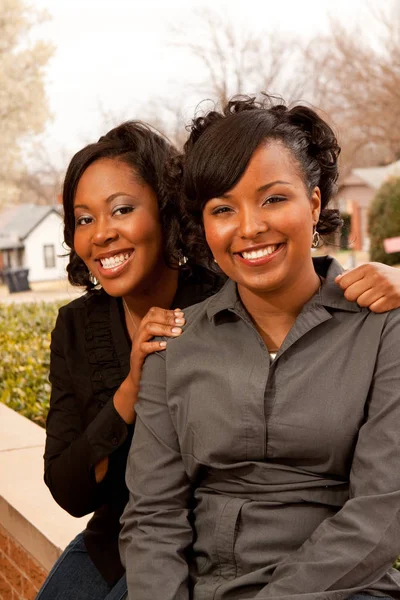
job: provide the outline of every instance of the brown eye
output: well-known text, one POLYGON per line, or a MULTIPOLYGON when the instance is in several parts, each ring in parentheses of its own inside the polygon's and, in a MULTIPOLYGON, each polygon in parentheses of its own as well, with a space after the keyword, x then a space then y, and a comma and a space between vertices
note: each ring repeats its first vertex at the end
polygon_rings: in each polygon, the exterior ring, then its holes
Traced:
POLYGON ((279 196, 272 196, 265 199, 264 204, 273 204, 285 201, 286 199, 285 197, 279 196))
POLYGON ((86 216, 82 216, 75 219, 75 226, 86 225, 90 224, 93 220, 92 217, 86 216))
POLYGON ((223 214, 231 211, 232 210, 230 207, 226 206, 222 206, 214 209, 211 214, 214 215, 223 214))
POLYGON ((131 213, 134 209, 134 207, 130 205, 126 205, 124 206, 120 206, 114 209, 112 213, 112 216, 120 216, 125 215, 131 213))

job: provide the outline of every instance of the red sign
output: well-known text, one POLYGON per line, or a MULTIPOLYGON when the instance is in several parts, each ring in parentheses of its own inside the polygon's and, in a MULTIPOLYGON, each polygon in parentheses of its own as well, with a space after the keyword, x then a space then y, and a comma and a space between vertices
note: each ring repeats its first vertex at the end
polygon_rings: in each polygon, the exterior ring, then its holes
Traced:
POLYGON ((389 254, 390 253, 400 252, 400 237, 394 237, 392 238, 388 238, 383 241, 385 252, 389 254))

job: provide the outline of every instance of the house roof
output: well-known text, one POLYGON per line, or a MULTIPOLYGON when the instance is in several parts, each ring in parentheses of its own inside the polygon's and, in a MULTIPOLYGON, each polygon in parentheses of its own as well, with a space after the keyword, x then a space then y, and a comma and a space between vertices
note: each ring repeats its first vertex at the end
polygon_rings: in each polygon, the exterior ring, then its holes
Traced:
POLYGON ((0 211, 0 249, 22 248, 24 239, 29 235, 31 231, 37 227, 50 213, 54 212, 60 214, 55 207, 47 205, 23 204, 18 204, 13 206, 8 206, 0 211))
POLYGON ((379 189, 384 182, 391 177, 400 177, 400 160, 385 166, 374 167, 368 168, 357 168, 352 170, 352 174, 356 175, 358 177, 370 187, 374 189, 379 189))

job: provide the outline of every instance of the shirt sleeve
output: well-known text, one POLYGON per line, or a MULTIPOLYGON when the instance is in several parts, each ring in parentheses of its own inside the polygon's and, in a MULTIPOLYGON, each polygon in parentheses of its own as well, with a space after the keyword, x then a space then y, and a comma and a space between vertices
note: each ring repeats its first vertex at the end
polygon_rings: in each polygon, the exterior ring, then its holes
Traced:
POLYGON ((399 433, 400 409, 400 311, 389 313, 382 336, 373 379, 366 405, 366 419, 360 430, 351 466, 349 499, 336 515, 322 522, 300 549, 287 557, 275 570, 270 583, 257 594, 256 599, 305 600, 343 599, 369 587, 386 573, 400 553, 400 437, 399 433))
MULTIPOLYGON (((44 479, 57 503, 73 516, 80 517, 93 512, 104 502, 104 493, 107 477, 98 485, 95 480, 94 466, 101 459, 111 454, 122 445, 128 434, 128 427, 114 407, 112 399, 104 406, 86 428, 83 424, 83 417, 76 398, 73 385, 73 375, 70 371, 66 355, 68 350, 66 344, 68 325, 61 308, 51 340, 50 379, 52 386, 49 412, 46 425, 45 468, 44 479)), ((70 352, 77 351, 72 348, 70 352)))
POLYGON ((126 481, 129 491, 129 501, 121 520, 123 526, 120 536, 120 548, 121 558, 125 567, 130 600, 147 600, 151 598, 161 598, 165 600, 189 600, 188 567, 185 554, 192 541, 192 529, 188 519, 188 508, 191 495, 190 485, 183 465, 176 433, 166 402, 166 378, 165 359, 155 353, 147 358, 143 370, 139 399, 136 406, 137 412, 135 432, 127 464, 126 481))

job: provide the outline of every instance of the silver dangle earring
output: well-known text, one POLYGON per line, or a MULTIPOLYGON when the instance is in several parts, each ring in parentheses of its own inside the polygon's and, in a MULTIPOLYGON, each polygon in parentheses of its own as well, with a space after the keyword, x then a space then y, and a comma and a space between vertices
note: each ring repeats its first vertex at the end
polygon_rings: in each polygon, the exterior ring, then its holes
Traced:
POLYGON ((178 263, 178 267, 179 265, 180 267, 186 264, 188 260, 188 258, 186 256, 185 257, 181 251, 179 253, 178 263))
POLYGON ((99 283, 97 279, 90 270, 89 273, 89 280, 92 284, 95 287, 99 285, 99 283))
POLYGON ((321 238, 319 233, 314 226, 314 230, 313 232, 311 248, 318 248, 320 244, 321 238))

